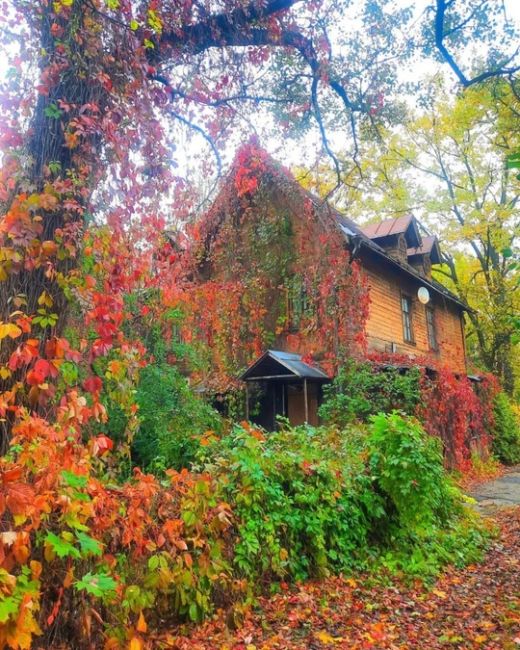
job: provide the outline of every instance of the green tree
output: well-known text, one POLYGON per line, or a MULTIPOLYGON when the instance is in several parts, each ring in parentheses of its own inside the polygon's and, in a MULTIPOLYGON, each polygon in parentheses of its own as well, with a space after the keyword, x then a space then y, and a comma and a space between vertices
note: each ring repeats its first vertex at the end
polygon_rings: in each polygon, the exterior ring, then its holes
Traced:
POLYGON ((353 212, 383 218, 411 212, 431 231, 440 235, 445 264, 434 272, 436 277, 455 291, 474 311, 469 313, 468 341, 470 351, 481 365, 499 376, 508 392, 512 392, 518 372, 520 350, 515 335, 515 316, 520 311, 519 269, 512 259, 520 241, 520 219, 518 215, 520 183, 505 163, 507 156, 517 148, 519 135, 518 102, 511 90, 502 83, 472 88, 454 98, 438 77, 432 82, 430 98, 422 110, 411 110, 403 126, 394 131, 384 133, 384 144, 368 148, 364 163, 363 179, 358 188, 349 194, 353 212))

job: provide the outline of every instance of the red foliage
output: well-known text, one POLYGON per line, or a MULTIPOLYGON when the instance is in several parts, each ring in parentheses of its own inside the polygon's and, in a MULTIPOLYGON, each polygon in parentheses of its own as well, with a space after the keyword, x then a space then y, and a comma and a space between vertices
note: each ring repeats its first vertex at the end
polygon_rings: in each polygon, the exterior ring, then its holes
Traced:
POLYGON ((309 360, 316 360, 332 375, 347 355, 363 353, 365 343, 365 322, 368 312, 368 289, 360 266, 351 260, 343 237, 333 216, 316 206, 287 171, 272 161, 262 149, 253 143, 243 146, 238 152, 229 178, 212 208, 191 230, 186 252, 175 260, 177 284, 164 289, 165 303, 180 309, 185 316, 183 339, 198 347, 206 361, 206 367, 196 375, 207 385, 221 391, 235 384, 238 373, 269 347, 277 346, 303 354, 309 360), (293 321, 298 308, 296 328, 293 321))
POLYGON ((436 374, 433 380, 424 375, 422 382, 422 403, 419 408, 418 415, 429 433, 438 436, 442 439, 448 463, 462 471, 471 469, 471 456, 473 452, 484 458, 489 454, 490 433, 493 422, 493 398, 498 388, 495 379, 489 376, 483 376, 480 390, 476 389, 470 380, 465 376, 457 377, 447 368, 441 367, 436 370, 436 374))

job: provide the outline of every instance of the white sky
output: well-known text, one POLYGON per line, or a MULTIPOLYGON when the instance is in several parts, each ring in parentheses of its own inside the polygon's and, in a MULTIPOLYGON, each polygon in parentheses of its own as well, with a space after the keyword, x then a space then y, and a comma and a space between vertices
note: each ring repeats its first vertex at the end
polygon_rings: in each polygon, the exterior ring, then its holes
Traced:
MULTIPOLYGON (((259 110, 254 119, 257 125, 268 126, 272 125, 272 135, 260 142, 275 158, 288 167, 302 167, 311 166, 322 153, 322 143, 317 127, 309 134, 297 141, 281 137, 281 130, 276 131, 276 125, 265 111, 259 110)), ((207 145, 200 139, 186 138, 184 147, 180 138, 176 154, 180 173, 185 174, 190 181, 204 184, 200 171, 200 159, 208 157, 207 145)), ((456 77, 447 64, 441 65, 423 59, 410 62, 407 68, 403 68, 401 74, 403 80, 429 76, 437 70, 442 71, 448 79, 456 81, 456 77)), ((495 0, 497 7, 503 9, 508 19, 520 29, 520 0, 495 0)), ((337 154, 350 150, 350 134, 343 131, 328 133, 331 147, 337 154)), ((420 17, 427 7, 432 5, 433 0, 394 0, 396 5, 402 7, 412 7, 416 18, 420 17)), ((235 150, 239 143, 236 141, 231 143, 222 154, 224 164, 232 159, 235 150)), ((480 53, 467 51, 466 59, 457 60, 463 68, 465 63, 469 62, 480 53)), ((344 28, 339 24, 338 29, 350 29, 351 19, 346 16, 344 28)), ((516 43, 511 43, 510 49, 512 53, 516 47, 516 43)), ((456 0, 463 5, 466 0, 456 0)))
MULTIPOLYGON (((289 167, 312 165, 322 149, 322 144, 317 128, 297 142, 293 140, 284 140, 281 136, 281 131, 276 131, 276 125, 265 111, 260 110, 252 117, 252 121, 264 126, 272 126, 271 131, 273 135, 262 141, 262 145, 280 161, 289 167)), ((191 134, 182 134, 179 130, 179 136, 175 138, 176 150, 173 155, 179 167, 178 172, 186 176, 187 180, 205 185, 209 183, 202 170, 202 163, 210 154, 206 143, 200 138, 191 134)), ((498 8, 503 8, 507 17, 520 28, 520 0, 495 0, 498 8)), ((413 71, 402 69, 402 75, 405 80, 413 73, 413 78, 426 76, 434 71, 433 63, 423 60, 413 62, 413 71)), ((331 147, 337 154, 348 150, 350 134, 340 131, 329 133, 331 147)), ((420 17, 423 11, 432 4, 434 0, 393 0, 397 6, 414 8, 415 17, 420 17)), ((230 161, 240 141, 231 142, 222 155, 224 164, 230 161)), ((0 79, 7 72, 8 52, 4 52, 4 56, 0 57, 0 79)), ((346 17, 344 26, 338 24, 338 29, 347 31, 351 26, 351 18, 346 17)), ((438 66, 449 77, 453 75, 447 65, 438 66)), ((456 0, 462 5, 466 0, 456 0)), ((468 52, 466 56, 471 57, 472 53, 468 52)), ((516 46, 512 43, 511 50, 516 46)))

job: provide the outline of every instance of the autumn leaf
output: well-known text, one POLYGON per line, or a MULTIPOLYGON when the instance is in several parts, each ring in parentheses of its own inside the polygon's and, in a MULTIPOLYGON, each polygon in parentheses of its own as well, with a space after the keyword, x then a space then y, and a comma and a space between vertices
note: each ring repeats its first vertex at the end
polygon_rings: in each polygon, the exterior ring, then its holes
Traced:
POLYGON ((0 323, 0 340, 7 337, 14 339, 20 336, 22 332, 21 328, 16 325, 12 323, 0 323))
POLYGON ((13 515, 25 515, 29 510, 35 497, 34 489, 29 484, 18 482, 16 483, 8 483, 4 485, 5 503, 7 507, 13 515))

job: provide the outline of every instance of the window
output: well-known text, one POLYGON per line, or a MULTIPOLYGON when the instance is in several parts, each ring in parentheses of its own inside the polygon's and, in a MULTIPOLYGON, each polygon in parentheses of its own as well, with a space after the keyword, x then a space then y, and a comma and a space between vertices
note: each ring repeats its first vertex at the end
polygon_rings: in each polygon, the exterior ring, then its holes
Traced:
POLYGON ((290 331, 297 331, 299 328, 303 319, 307 315, 310 308, 306 288, 300 277, 295 277, 287 291, 287 313, 288 323, 290 331))
POLYGON ((437 350, 438 348, 435 319, 435 315, 434 311, 432 307, 426 307, 426 314, 427 330, 429 346, 431 350, 437 350))
POLYGON ((402 295, 401 297, 401 301, 403 324, 403 331, 404 341, 410 343, 414 342, 413 336, 412 319, 412 300, 410 296, 402 295))

